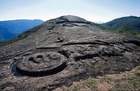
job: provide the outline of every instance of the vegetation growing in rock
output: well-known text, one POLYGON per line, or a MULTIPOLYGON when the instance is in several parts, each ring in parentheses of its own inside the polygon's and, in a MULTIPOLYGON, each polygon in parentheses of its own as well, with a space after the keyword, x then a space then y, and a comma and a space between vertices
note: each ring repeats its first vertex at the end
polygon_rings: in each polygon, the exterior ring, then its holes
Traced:
POLYGON ((140 90, 140 66, 135 68, 132 71, 128 72, 126 72, 118 74, 113 74, 102 76, 100 76, 96 78, 90 77, 86 80, 82 80, 79 82, 74 82, 73 85, 69 86, 71 87, 66 87, 64 86, 60 88, 60 91, 129 91, 127 90, 132 91, 136 91, 140 90))

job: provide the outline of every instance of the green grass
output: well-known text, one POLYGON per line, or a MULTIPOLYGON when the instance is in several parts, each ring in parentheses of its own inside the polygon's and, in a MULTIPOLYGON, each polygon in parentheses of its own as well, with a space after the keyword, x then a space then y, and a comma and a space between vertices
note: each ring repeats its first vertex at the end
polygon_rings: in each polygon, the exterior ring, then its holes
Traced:
POLYGON ((89 88, 92 90, 98 89, 97 88, 96 84, 97 86, 97 81, 91 78, 89 78, 89 79, 83 82, 82 84, 84 87, 88 87, 89 88))
POLYGON ((87 80, 81 81, 79 84, 73 85, 66 91, 79 91, 83 89, 88 90, 94 91, 98 91, 103 90, 97 86, 100 84, 105 85, 101 83, 106 83, 107 81, 108 85, 109 83, 111 87, 107 88, 107 91, 140 91, 140 67, 138 67, 136 68, 131 72, 130 71, 130 76, 129 74, 125 74, 127 75, 126 77, 121 75, 119 75, 123 77, 119 78, 114 78, 106 76, 99 77, 98 79, 90 77, 87 80))
POLYGON ((88 78, 88 79, 80 82, 80 84, 77 84, 70 87, 67 91, 80 91, 82 89, 88 89, 86 88, 93 90, 93 91, 97 90, 97 81, 92 78, 88 78))
POLYGON ((135 35, 140 37, 140 32, 136 31, 128 30, 127 31, 121 30, 113 30, 116 32, 124 34, 130 34, 135 35))
POLYGON ((112 82, 113 80, 114 79, 104 76, 100 79, 99 80, 98 82, 100 83, 107 82, 112 82))
POLYGON ((138 90, 136 91, 140 90, 140 77, 136 76, 133 77, 120 79, 115 81, 115 85, 109 90, 112 91, 127 91, 127 90, 131 91, 138 90))
POLYGON ((140 89, 140 67, 136 68, 133 76, 132 77, 122 78, 117 80, 116 79, 114 83, 116 84, 109 90, 112 91, 119 91, 117 90, 121 91, 125 91, 123 90, 128 91, 126 90, 133 91, 139 91, 140 89))
POLYGON ((111 28, 111 27, 99 25, 99 26, 101 29, 115 32, 123 34, 128 34, 135 35, 140 37, 140 29, 139 31, 137 30, 138 31, 134 30, 131 30, 127 28, 122 27, 124 28, 115 29, 111 28))

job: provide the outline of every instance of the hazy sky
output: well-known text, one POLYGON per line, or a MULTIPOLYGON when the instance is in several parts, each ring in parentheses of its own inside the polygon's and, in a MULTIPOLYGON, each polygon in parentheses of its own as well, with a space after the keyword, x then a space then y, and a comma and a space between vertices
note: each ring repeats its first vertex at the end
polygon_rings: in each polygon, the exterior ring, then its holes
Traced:
POLYGON ((64 15, 74 15, 79 16, 91 21, 97 22, 101 21, 104 22, 109 21, 115 18, 125 16, 129 16, 131 15, 136 16, 140 16, 140 0, 0 0, 0 21, 4 20, 21 19, 41 19, 45 21, 52 18, 58 17, 64 15))

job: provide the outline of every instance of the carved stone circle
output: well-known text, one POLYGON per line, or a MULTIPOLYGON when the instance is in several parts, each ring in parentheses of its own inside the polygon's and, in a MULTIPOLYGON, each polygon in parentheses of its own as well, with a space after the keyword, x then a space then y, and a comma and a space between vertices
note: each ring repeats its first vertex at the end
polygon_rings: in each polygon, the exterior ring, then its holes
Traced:
POLYGON ((38 53, 27 56, 24 57, 21 62, 17 65, 17 69, 22 75, 33 76, 37 76, 48 75, 56 73, 62 70, 66 67, 67 62, 66 58, 62 55, 58 53, 50 52, 46 52, 48 53, 38 53))

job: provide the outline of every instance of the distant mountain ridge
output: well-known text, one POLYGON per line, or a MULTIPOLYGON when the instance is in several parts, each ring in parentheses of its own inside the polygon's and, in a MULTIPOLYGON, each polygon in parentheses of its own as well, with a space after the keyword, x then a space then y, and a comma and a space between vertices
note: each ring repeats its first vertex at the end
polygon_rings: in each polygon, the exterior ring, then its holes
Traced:
POLYGON ((4 21, 0 21, 0 41, 7 40, 9 40, 13 38, 19 34, 25 31, 27 31, 27 30, 39 25, 43 23, 43 21, 38 19, 32 20, 22 19, 20 20, 12 20, 4 21))
POLYGON ((128 17, 123 17, 115 19, 106 23, 102 24, 104 26, 109 27, 113 29, 127 28, 127 30, 136 31, 140 31, 140 17, 134 16, 126 16, 128 17))

